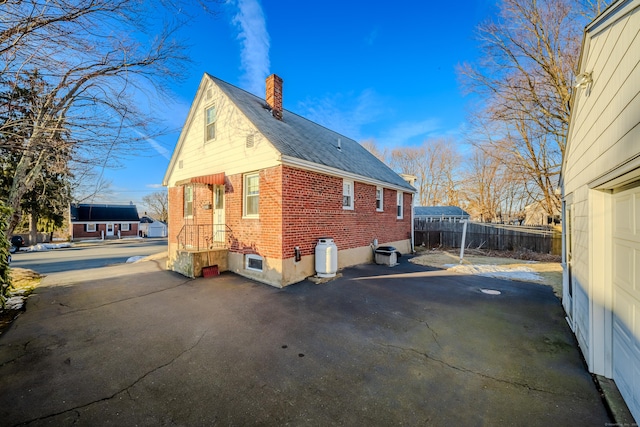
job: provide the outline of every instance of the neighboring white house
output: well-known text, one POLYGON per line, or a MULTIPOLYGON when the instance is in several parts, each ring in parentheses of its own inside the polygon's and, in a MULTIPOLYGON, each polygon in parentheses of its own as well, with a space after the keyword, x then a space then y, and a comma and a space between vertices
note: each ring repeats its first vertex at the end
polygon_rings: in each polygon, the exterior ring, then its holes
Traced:
POLYGON ((552 225, 560 223, 560 211, 554 207, 554 215, 549 215, 545 206, 541 201, 537 201, 524 207, 524 212, 525 216, 523 225, 532 226, 541 226, 552 225))
POLYGON ((167 224, 158 220, 156 220, 148 216, 144 216, 140 218, 140 223, 138 229, 141 237, 167 237, 167 224))
POLYGON ((640 422, 640 0, 617 0, 586 28, 572 102, 572 111, 562 175, 564 226, 564 253, 563 304, 590 371, 614 380, 635 419, 640 422))

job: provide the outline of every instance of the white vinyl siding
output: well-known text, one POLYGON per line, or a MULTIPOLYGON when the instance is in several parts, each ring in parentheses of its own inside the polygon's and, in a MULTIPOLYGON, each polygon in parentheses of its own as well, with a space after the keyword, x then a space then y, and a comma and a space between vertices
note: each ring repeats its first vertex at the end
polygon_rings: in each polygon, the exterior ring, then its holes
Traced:
MULTIPOLYGON (((614 378, 634 417, 640 417, 640 368, 637 361, 640 357, 638 284, 630 273, 631 268, 639 269, 640 253, 638 230, 630 226, 639 218, 640 196, 638 190, 625 190, 619 185, 640 178, 636 162, 640 150, 640 31, 640 1, 634 0, 608 10, 592 24, 587 26, 579 72, 592 74, 593 82, 585 88, 575 88, 562 177, 565 200, 571 197, 571 236, 572 248, 571 271, 573 282, 573 304, 563 301, 566 310, 570 311, 571 323, 590 371, 596 374, 614 378)), ((567 269, 564 270, 564 294, 569 295, 567 269)))
POLYGON ((243 196, 243 217, 256 218, 259 216, 259 189, 260 185, 258 172, 244 175, 243 196))
POLYGON ((354 181, 344 179, 343 182, 343 201, 342 205, 345 210, 354 210, 354 181))
MULTIPOLYGON (((203 96, 199 102, 194 102, 180 137, 175 155, 176 159, 166 177, 169 186, 174 186, 176 182, 196 176, 202 176, 223 171, 228 176, 269 168, 279 165, 279 154, 266 139, 246 117, 227 97, 218 87, 210 83, 209 77, 205 76, 202 82, 203 86, 208 83, 212 92, 212 99, 205 101, 203 96), (215 105, 216 109, 215 134, 215 143, 205 143, 206 131, 206 109, 207 105, 215 105), (248 134, 253 134, 253 148, 246 148, 246 138, 248 134), (212 165, 225 165, 218 169, 212 170, 212 165), (183 169, 178 166, 180 162, 184 165, 183 169)), ((207 91, 203 88, 202 93, 207 91)))

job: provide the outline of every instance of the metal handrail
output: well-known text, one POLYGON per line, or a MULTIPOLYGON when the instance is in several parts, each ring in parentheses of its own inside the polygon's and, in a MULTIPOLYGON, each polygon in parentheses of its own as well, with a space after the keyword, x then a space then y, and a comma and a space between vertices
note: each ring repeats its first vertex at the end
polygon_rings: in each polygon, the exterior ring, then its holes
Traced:
POLYGON ((228 240, 231 230, 226 224, 184 224, 177 236, 178 245, 181 249, 196 250, 200 250, 218 248, 229 248, 228 240))

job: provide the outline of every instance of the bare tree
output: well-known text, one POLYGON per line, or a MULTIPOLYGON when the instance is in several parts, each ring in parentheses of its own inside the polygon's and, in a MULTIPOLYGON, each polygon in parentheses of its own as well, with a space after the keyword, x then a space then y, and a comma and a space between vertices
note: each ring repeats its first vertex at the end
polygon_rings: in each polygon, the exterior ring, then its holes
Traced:
POLYGON ((381 151, 377 144, 375 140, 371 139, 359 143, 368 151, 381 161, 386 164, 388 164, 388 151, 386 148, 381 151))
POLYGON ((528 187, 550 214, 557 210, 560 202, 556 190, 565 149, 565 141, 569 120, 569 102, 581 44, 583 27, 589 21, 585 17, 600 9, 607 2, 596 0, 501 0, 498 19, 484 23, 478 27, 482 61, 474 66, 467 64, 458 68, 466 89, 482 96, 482 106, 476 109, 474 123, 481 133, 488 126, 492 127, 492 137, 479 142, 501 150, 486 150, 498 156, 508 155, 512 172, 527 177, 528 187))
POLYGON ((149 194, 143 197, 142 200, 149 210, 148 214, 154 218, 163 222, 168 222, 168 195, 167 191, 158 191, 149 194))
MULTIPOLYGON (((153 9, 149 3, 141 0, 8 0, 3 3, 3 12, 0 18, 0 89, 5 92, 18 89, 28 75, 38 74, 43 81, 39 94, 29 107, 31 114, 0 123, 0 131, 3 135, 3 148, 18 157, 7 201, 13 213, 5 233, 9 234, 20 221, 20 201, 33 187, 45 164, 53 158, 65 169, 71 161, 81 161, 104 167, 150 135, 155 135, 162 131, 153 114, 140 102, 146 93, 153 93, 166 87, 167 82, 180 76, 186 59, 183 46, 174 39, 174 29, 188 18, 179 7, 189 5, 179 0, 160 1, 153 9), (171 28, 163 23, 169 15, 175 24, 171 28)), ((1 106, 8 111, 20 107, 9 103, 1 106)))
POLYGON ((522 177, 513 173, 508 167, 503 154, 488 152, 486 147, 474 147, 472 154, 466 162, 461 193, 466 202, 466 207, 472 216, 482 221, 497 221, 512 220, 524 208, 525 196, 522 177))
POLYGON ((391 154, 391 168, 400 172, 417 176, 416 186, 418 190, 418 200, 420 205, 425 206, 450 205, 457 205, 459 201, 457 191, 457 172, 460 161, 460 157, 452 141, 441 139, 426 140, 420 147, 405 147, 394 149, 391 154))

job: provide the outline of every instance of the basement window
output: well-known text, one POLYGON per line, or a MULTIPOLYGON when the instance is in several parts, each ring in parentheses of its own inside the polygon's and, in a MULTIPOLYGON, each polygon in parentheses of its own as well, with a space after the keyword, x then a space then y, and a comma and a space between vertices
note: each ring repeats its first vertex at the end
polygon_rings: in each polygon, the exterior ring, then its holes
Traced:
POLYGON ((246 255, 245 256, 245 269, 255 271, 262 272, 263 270, 263 259, 261 256, 254 254, 248 254, 246 255))

